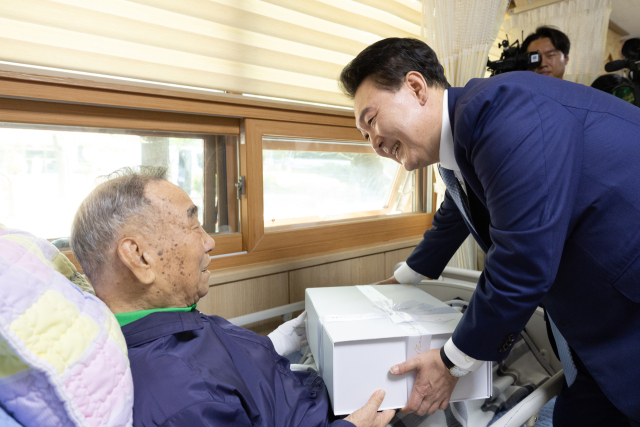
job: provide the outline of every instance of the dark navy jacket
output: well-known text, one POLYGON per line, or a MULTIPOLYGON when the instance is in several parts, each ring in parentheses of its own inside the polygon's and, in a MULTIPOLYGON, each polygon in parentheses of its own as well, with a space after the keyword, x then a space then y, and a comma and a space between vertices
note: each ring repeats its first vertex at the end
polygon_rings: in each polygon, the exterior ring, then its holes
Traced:
MULTIPOLYGON (((511 336, 521 331, 537 306, 542 302, 556 325, 610 400, 631 419, 640 420, 640 208, 640 109, 609 94, 584 86, 530 72, 513 72, 486 79, 473 79, 463 88, 449 88, 448 101, 456 161, 465 180, 475 239, 487 254, 485 266, 470 304, 452 338, 458 349, 477 359, 499 361, 507 356, 511 336)), ((443 205, 434 216, 433 226, 406 262, 413 270, 436 279, 469 232, 464 220, 447 192, 443 205)))
POLYGON ((207 316, 195 311, 153 313, 122 328, 127 344, 134 385, 134 426, 192 427, 203 426, 270 426, 275 427, 312 426, 353 427, 352 423, 342 420, 328 422, 329 398, 322 378, 311 372, 292 372, 289 368, 289 361, 276 353, 270 339, 233 325, 218 316, 207 316))

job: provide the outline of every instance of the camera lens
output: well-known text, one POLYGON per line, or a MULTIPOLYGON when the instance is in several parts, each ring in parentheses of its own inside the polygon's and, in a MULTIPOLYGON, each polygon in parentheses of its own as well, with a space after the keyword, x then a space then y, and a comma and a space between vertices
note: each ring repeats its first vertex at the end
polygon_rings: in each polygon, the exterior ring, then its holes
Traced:
POLYGON ((614 88, 612 94, 615 96, 633 104, 635 103, 635 99, 634 88, 629 86, 624 85, 626 86, 621 86, 614 88))

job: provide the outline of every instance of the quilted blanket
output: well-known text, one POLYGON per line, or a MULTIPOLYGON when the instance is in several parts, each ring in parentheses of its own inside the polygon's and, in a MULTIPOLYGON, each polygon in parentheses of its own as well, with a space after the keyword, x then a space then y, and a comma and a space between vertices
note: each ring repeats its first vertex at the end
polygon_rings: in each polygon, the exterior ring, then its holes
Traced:
POLYGON ((51 243, 25 232, 8 229, 0 224, 0 406, 25 427, 72 426, 132 426, 133 386, 125 342, 117 321, 105 304, 92 294, 92 288, 77 272, 73 266, 51 243))

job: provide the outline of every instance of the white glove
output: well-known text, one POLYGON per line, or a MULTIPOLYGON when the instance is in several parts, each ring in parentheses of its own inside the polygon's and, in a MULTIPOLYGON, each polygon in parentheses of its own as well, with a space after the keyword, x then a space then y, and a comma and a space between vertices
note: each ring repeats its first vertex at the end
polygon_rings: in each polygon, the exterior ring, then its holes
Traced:
POLYGON ((306 311, 296 318, 286 322, 268 335, 274 345, 276 352, 282 356, 285 356, 299 350, 308 345, 305 325, 306 311))

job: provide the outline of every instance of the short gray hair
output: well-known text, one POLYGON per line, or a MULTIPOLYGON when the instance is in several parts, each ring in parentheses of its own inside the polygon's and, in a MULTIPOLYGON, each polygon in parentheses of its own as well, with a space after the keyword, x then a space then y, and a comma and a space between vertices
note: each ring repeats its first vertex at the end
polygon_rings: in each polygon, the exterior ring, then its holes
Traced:
POLYGON ((70 246, 77 260, 90 280, 94 283, 108 260, 108 253, 116 243, 122 229, 133 217, 151 213, 151 201, 145 195, 145 189, 148 183, 166 179, 167 167, 141 166, 135 168, 129 167, 123 168, 103 177, 105 181, 96 187, 79 206, 73 221, 70 239, 70 246))

